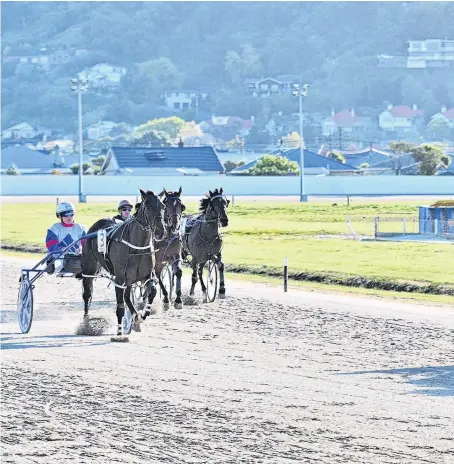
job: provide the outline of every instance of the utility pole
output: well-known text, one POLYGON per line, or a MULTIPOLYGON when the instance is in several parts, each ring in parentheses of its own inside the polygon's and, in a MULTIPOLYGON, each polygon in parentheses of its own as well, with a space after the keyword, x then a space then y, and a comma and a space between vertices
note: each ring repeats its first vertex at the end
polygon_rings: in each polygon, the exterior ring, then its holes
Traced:
POLYGON ((339 149, 341 152, 342 148, 342 128, 340 127, 338 127, 339 144, 339 149))
POLYGON ((308 92, 309 85, 307 84, 302 85, 298 84, 292 84, 292 96, 298 96, 299 100, 299 124, 300 146, 300 202, 307 202, 307 196, 305 191, 304 174, 304 144, 303 123, 302 102, 302 98, 307 96, 308 92))
POLYGON ((87 81, 79 79, 71 79, 71 90, 78 93, 78 109, 79 131, 79 169, 78 173, 79 181, 79 203, 86 203, 86 196, 83 192, 83 136, 82 113, 82 93, 87 91, 88 89, 87 81))

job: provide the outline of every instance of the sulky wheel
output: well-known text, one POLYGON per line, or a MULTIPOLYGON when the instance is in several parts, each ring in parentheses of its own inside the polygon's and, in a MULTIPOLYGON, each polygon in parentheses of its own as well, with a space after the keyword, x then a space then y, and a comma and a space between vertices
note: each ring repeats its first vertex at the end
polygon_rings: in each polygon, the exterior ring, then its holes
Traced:
POLYGON ((19 288, 17 304, 18 321, 20 329, 22 333, 28 333, 31 327, 33 318, 33 288, 27 275, 23 274, 20 280, 20 284, 19 288))
MULTIPOLYGON (((172 266, 168 263, 167 262, 163 268, 162 267, 160 278, 163 285, 167 292, 170 303, 172 301, 173 283, 173 277, 172 266)), ((161 295, 160 293, 161 298, 163 297, 163 293, 161 289, 161 295)))
POLYGON ((205 286, 206 286, 207 302, 213 302, 216 298, 218 290, 218 268, 217 263, 213 260, 209 260, 205 265, 203 269, 202 275, 205 286))

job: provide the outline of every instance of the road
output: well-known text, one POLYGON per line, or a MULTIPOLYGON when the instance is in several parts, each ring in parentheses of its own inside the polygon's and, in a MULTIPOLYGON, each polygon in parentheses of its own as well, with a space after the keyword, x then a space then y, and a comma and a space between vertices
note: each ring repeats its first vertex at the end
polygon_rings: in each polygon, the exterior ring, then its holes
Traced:
POLYGON ((129 343, 111 343, 110 338, 115 326, 113 292, 103 281, 96 281, 92 315, 109 325, 102 336, 75 336, 83 313, 79 281, 46 276, 35 283, 35 318, 29 335, 18 334, 15 307, 19 269, 28 262, 22 258, 1 258, 2 418, 2 463, 327 463, 440 463, 454 463, 454 308, 395 302, 391 300, 292 290, 285 295, 280 288, 242 281, 227 282, 228 299, 207 304, 185 298, 184 310, 163 312, 158 301, 158 313, 146 321, 141 333, 132 333, 129 343))

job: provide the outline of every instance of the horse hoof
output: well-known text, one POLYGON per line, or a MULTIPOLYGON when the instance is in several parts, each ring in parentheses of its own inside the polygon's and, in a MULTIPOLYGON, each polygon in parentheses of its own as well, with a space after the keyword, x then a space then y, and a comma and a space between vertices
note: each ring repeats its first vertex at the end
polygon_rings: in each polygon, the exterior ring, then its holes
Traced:
POLYGON ((219 299, 226 299, 226 294, 224 293, 221 294, 221 293, 218 295, 219 299))
POLYGON ((165 301, 163 304, 163 309, 165 310, 169 310, 170 308, 170 303, 168 302, 166 303, 165 301))
POLYGON ((183 305, 182 302, 178 302, 177 304, 177 302, 174 304, 174 308, 177 309, 182 309, 183 305))
POLYGON ((134 330, 136 332, 141 332, 141 328, 140 323, 139 324, 136 320, 135 322, 133 322, 132 326, 132 330, 134 330))
POLYGON ((202 301, 203 303, 207 303, 208 301, 207 295, 205 294, 202 301))

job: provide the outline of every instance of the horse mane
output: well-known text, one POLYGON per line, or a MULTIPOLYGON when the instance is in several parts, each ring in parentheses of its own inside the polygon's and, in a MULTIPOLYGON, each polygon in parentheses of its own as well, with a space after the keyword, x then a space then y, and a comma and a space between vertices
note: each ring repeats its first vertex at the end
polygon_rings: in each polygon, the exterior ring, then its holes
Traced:
POLYGON ((215 196, 220 195, 222 194, 220 190, 216 189, 214 191, 210 191, 200 200, 200 204, 199 211, 204 214, 205 214, 209 205, 211 199, 215 196))

